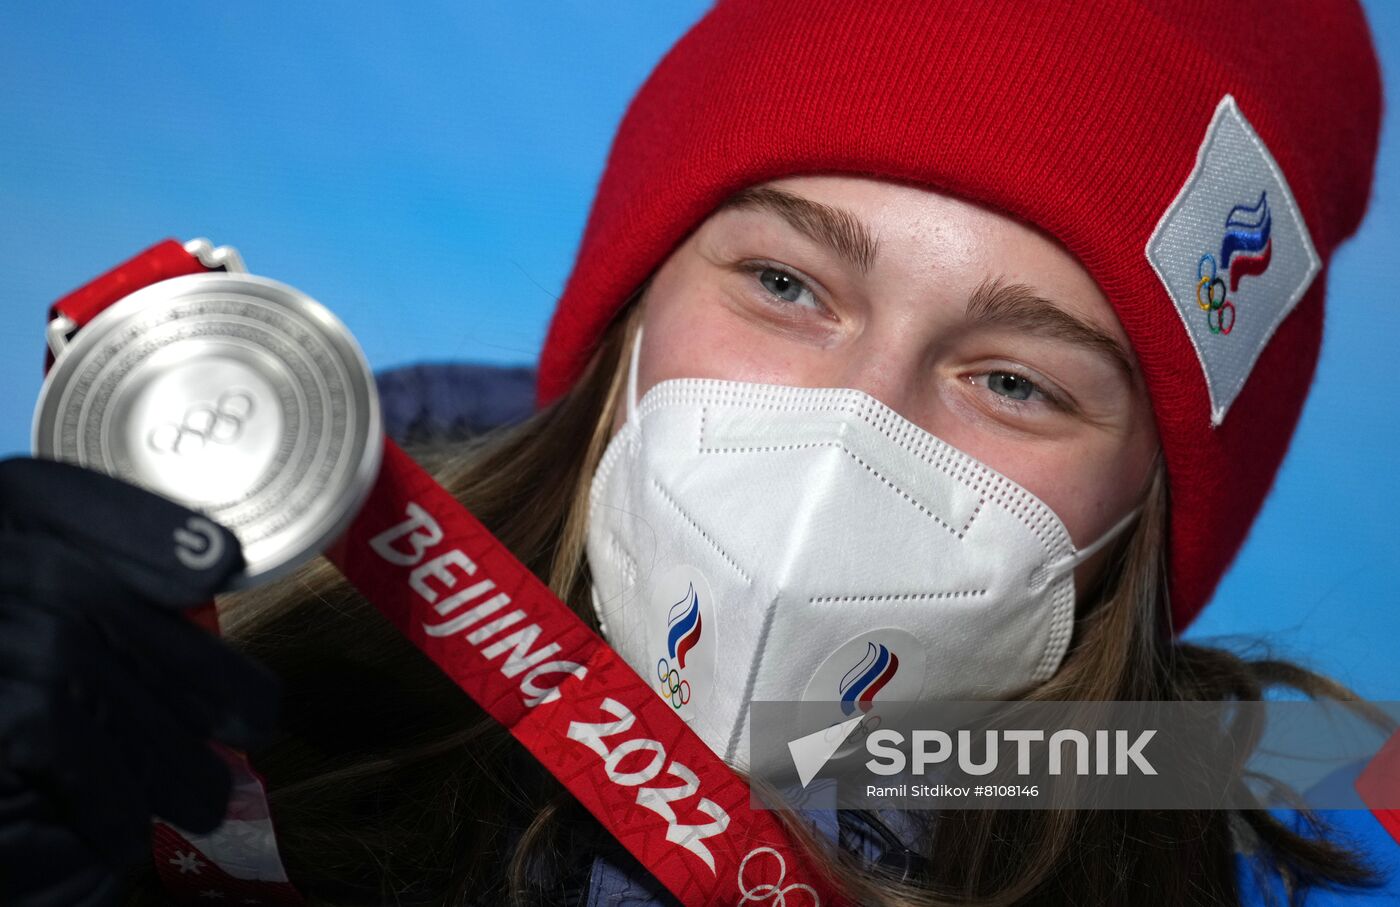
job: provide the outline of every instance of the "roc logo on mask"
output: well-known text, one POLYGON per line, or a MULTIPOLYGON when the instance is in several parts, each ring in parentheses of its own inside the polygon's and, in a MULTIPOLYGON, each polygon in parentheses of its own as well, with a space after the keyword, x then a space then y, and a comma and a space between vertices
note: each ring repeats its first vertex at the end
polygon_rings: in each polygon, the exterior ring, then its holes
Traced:
POLYGON ((896 628, 874 628, 849 640, 835 649, 814 672, 803 695, 803 701, 839 703, 840 716, 848 717, 870 711, 878 696, 880 701, 916 701, 920 696, 926 671, 925 647, 908 631, 896 628))
POLYGON ((858 706, 862 712, 869 711, 876 695, 892 680, 899 668, 899 658, 889 647, 882 643, 873 642, 867 642, 867 650, 863 658, 843 676, 839 688, 841 708, 844 715, 851 716, 858 706))
POLYGON ((687 593, 670 607, 668 614, 666 642, 667 655, 658 660, 657 669, 662 691, 663 698, 668 698, 674 708, 679 709, 690 702, 691 694, 691 685, 680 673, 686 668, 686 657, 699 641, 703 631, 703 620, 701 614, 698 596, 692 583, 687 586, 687 593))
POLYGON ((714 685, 717 625, 712 618, 714 604, 709 583, 700 571, 688 565, 679 565, 666 571, 652 587, 647 615, 649 647, 656 657, 653 670, 658 694, 687 721, 697 717, 714 685))
POLYGON ((822 735, 823 744, 833 748, 826 758, 834 755, 843 758, 858 748, 866 737, 881 726, 881 717, 870 711, 878 702, 914 702, 921 696, 926 670, 925 648, 906 630, 887 627, 873 629, 845 642, 825 659, 810 678, 803 699, 805 703, 830 703, 830 724, 822 735))

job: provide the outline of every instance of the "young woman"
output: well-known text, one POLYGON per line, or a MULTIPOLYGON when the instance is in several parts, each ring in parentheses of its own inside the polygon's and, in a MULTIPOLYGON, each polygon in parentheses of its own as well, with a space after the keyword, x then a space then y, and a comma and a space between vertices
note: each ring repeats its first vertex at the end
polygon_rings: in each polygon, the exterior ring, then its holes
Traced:
MULTIPOLYGON (((1362 14, 1350 2, 1254 10, 1243 4, 799 3, 723 0, 664 59, 632 104, 617 136, 575 267, 541 359, 539 413, 478 443, 410 451, 648 680, 656 670, 658 585, 670 570, 689 569, 716 591, 687 719, 711 749, 742 768, 748 701, 804 698, 827 662, 880 627, 902 640, 901 698, 1107 700, 1255 700, 1272 684, 1346 698, 1334 683, 1282 662, 1250 661, 1176 638, 1210 596, 1268 491, 1307 392, 1320 340, 1326 260, 1361 221, 1373 168, 1379 107, 1377 70, 1362 14), (1019 531, 1063 555, 1065 596, 1013 594, 1002 546, 1019 531), (920 485, 935 480, 972 498, 959 524, 920 485), (1005 530, 968 532, 975 511, 1005 530), (814 608, 812 588, 841 601, 841 608, 814 608)), ((290 879, 319 904, 670 903, 664 893, 555 782, 322 561, 282 582, 221 603, 228 639, 283 678, 281 738, 252 756, 266 778, 290 879)), ((895 831, 875 816, 843 813, 830 841, 811 841, 861 904, 1216 904, 1399 897, 1385 857, 1355 849, 1368 813, 1348 833, 1268 812, 1180 810, 1155 812, 941 812, 895 831)), ((130 902, 155 902, 149 877, 130 902)))

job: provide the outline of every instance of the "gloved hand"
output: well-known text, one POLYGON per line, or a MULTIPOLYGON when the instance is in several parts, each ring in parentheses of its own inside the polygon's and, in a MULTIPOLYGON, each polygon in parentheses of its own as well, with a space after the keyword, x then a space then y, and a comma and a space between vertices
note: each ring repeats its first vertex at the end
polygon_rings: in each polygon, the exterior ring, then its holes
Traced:
POLYGON ((89 906, 115 904, 122 874, 151 856, 151 816, 159 816, 189 831, 207 832, 221 824, 231 787, 229 769, 205 742, 212 737, 243 750, 259 746, 272 732, 280 688, 276 676, 189 621, 181 612, 220 591, 245 562, 234 534, 184 506, 108 475, 56 461, 18 457, 0 461, 0 902, 10 907, 89 906))

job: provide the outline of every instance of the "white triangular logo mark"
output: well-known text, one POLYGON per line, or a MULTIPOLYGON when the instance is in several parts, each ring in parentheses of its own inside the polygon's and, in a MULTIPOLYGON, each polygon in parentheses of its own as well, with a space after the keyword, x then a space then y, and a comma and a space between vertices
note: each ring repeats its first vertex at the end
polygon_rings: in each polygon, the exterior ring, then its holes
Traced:
POLYGON ((824 728, 789 742, 788 747, 803 788, 807 786, 865 716, 858 714, 839 724, 824 728))

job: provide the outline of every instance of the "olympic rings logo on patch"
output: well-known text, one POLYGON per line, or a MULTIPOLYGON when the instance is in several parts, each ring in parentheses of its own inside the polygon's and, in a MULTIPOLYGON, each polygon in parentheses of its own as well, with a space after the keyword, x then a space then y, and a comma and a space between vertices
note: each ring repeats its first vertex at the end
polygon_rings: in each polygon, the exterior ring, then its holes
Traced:
POLYGON ((247 421, 254 411, 255 402, 252 394, 244 390, 229 390, 220 395, 215 404, 199 403, 188 408, 180 423, 168 422, 152 429, 148 435, 148 445, 158 452, 180 454, 187 439, 196 439, 201 450, 209 443, 232 444, 240 438, 247 421))
POLYGON ((1212 334, 1229 335, 1235 324, 1235 306, 1226 297, 1236 292, 1243 277, 1264 275, 1272 261, 1271 214, 1266 191, 1262 191, 1255 205, 1238 204, 1234 206, 1226 217, 1218 262, 1215 255, 1207 252, 1200 257, 1197 268, 1196 299, 1199 308, 1205 312, 1207 327, 1212 334), (1223 274, 1229 272, 1228 284, 1223 274))
POLYGON ((1227 300, 1227 288, 1224 280, 1218 276, 1218 270, 1214 256, 1209 253, 1204 253, 1198 262, 1198 280, 1196 288, 1196 299, 1199 307, 1206 312, 1207 326, 1212 333, 1228 335, 1233 328, 1235 321, 1235 306, 1227 300), (1225 315, 1228 310, 1228 322, 1225 315))
POLYGON ((769 902, 772 907, 807 907, 807 905, 789 904, 787 898, 789 892, 804 892, 810 899, 810 907, 820 907, 821 901, 816 891, 809 885, 797 882, 784 886, 783 883, 786 877, 786 864, 783 855, 773 848, 764 846, 756 848, 748 853, 741 862, 738 871, 737 882, 741 897, 740 904, 769 902), (777 862, 777 877, 774 882, 749 885, 746 876, 746 870, 750 862, 758 855, 771 855, 777 862))
POLYGON ((671 667, 669 661, 663 656, 658 662, 658 678, 662 684, 662 692, 664 697, 669 698, 673 708, 678 709, 685 705, 690 701, 691 694, 689 682, 680 678, 679 670, 671 667))

